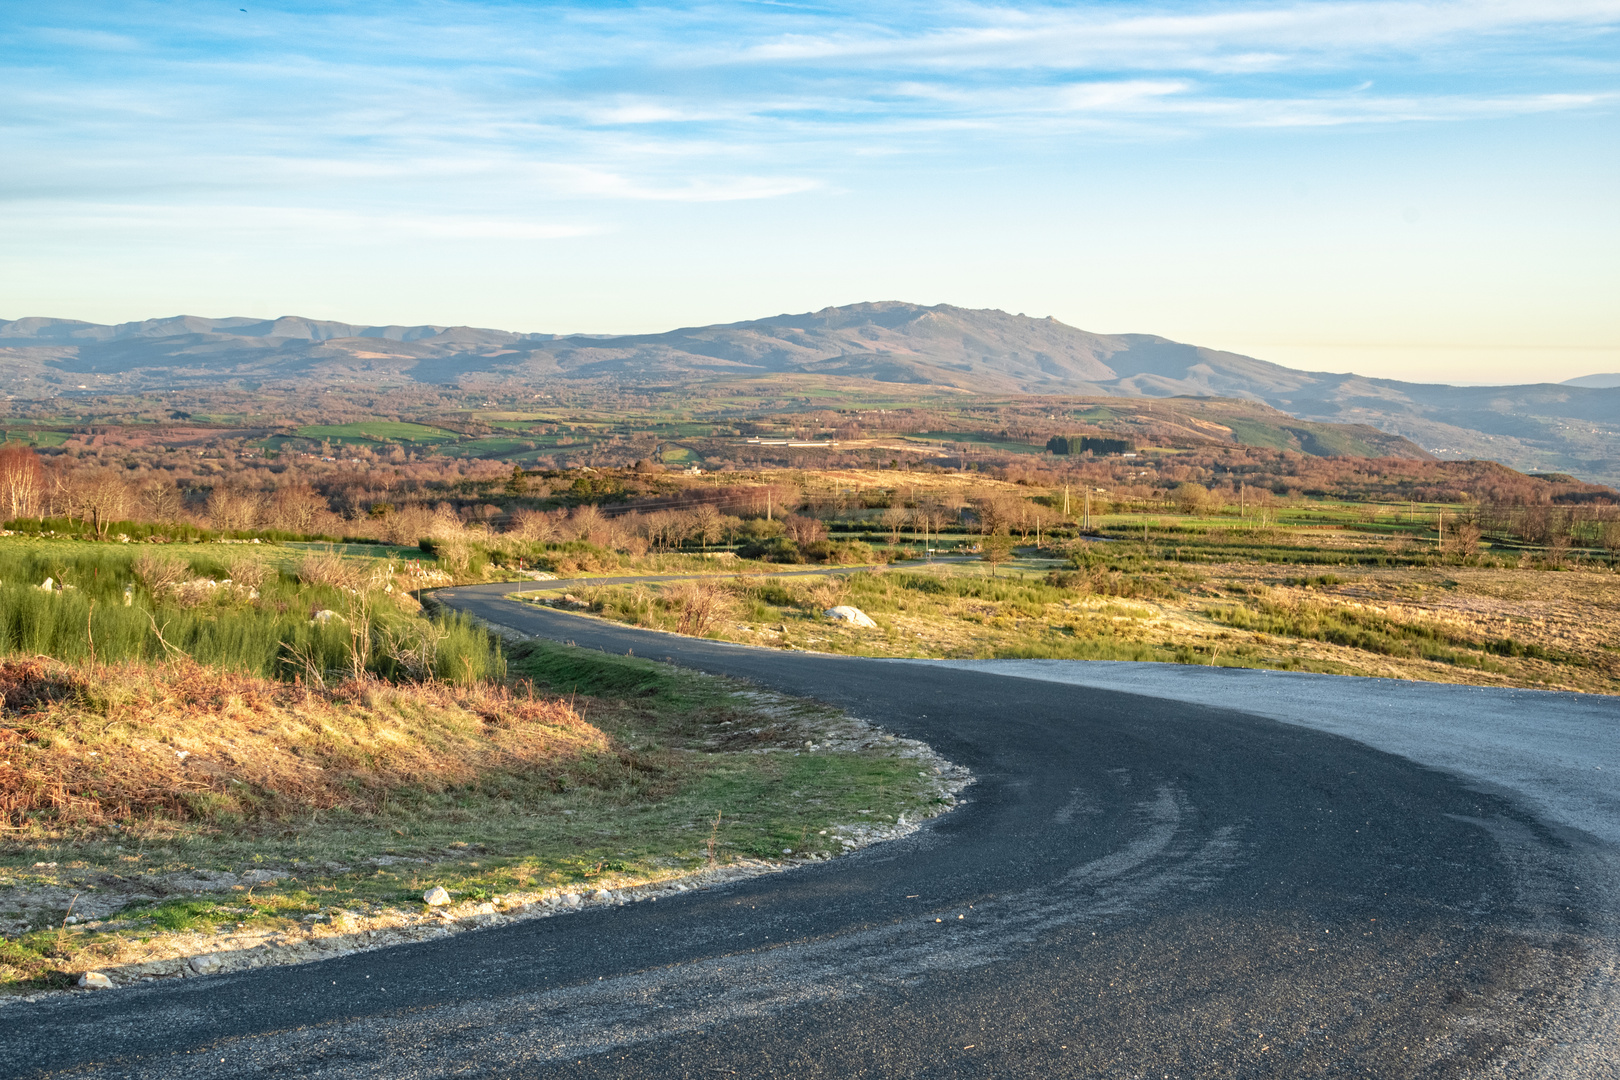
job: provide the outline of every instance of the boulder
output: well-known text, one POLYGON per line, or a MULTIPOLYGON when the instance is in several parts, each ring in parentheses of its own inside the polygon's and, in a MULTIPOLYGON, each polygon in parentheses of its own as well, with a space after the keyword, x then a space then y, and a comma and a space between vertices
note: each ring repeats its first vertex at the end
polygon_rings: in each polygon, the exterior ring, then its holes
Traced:
POLYGON ((449 904, 451 900, 450 894, 441 886, 436 885, 428 890, 423 895, 423 901, 430 906, 441 906, 449 904))
POLYGON ((109 977, 99 972, 93 971, 86 971, 79 979, 77 985, 83 988, 102 989, 113 988, 113 984, 109 977))
POLYGON ((848 605, 840 605, 827 610, 825 614, 828 618, 838 621, 843 621, 859 627, 875 628, 877 624, 869 616, 859 609, 848 605))

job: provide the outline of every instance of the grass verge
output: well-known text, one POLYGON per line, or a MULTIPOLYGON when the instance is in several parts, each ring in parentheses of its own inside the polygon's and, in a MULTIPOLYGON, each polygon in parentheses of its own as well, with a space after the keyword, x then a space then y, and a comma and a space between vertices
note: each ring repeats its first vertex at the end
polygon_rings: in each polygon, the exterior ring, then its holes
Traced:
POLYGON ((924 752, 815 703, 763 694, 734 682, 558 645, 525 643, 509 650, 509 687, 351 683, 320 690, 193 666, 94 668, 7 661, 3 738, 10 825, 0 849, 0 995, 69 987, 79 972, 99 969, 124 982, 225 968, 295 960, 418 938, 463 918, 482 923, 571 896, 676 882, 837 854, 951 805, 950 769, 924 752), (425 907, 423 892, 436 884, 451 893, 450 915, 425 907))

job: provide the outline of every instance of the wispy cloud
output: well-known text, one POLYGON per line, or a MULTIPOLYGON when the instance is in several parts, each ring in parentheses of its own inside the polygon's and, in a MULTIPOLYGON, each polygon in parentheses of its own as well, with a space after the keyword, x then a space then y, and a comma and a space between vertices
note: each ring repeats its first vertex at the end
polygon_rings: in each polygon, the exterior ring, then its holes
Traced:
POLYGON ((914 154, 946 167, 971 163, 990 146, 1062 137, 1187 138, 1234 130, 1410 125, 1612 107, 1620 82, 1616 53, 1620 0, 1365 0, 1346 2, 1177 0, 1157 5, 1001 3, 858 5, 731 2, 626 6, 539 5, 443 0, 334 6, 291 0, 273 9, 137 1, 129 4, 37 6, 0 29, 8 62, 0 71, 0 129, 13 163, 0 191, 86 190, 105 203, 127 189, 214 187, 217 202, 246 205, 256 191, 277 191, 276 203, 330 208, 375 203, 457 207, 444 221, 523 220, 544 200, 703 203, 780 199, 842 187, 845 163, 914 154))
POLYGON ((243 204, 195 204, 182 206, 144 203, 110 203, 37 200, 11 222, 12 236, 31 231, 46 231, 60 238, 76 232, 178 240, 202 237, 216 241, 283 235, 289 232, 346 243, 422 239, 556 240, 594 235, 605 231, 595 224, 416 213, 371 213, 310 207, 243 204))
POLYGON ((745 50, 738 60, 967 66, 998 68, 1196 69, 1217 72, 1278 69, 1297 62, 1340 65, 1385 52, 1409 54, 1437 45, 1509 33, 1611 28, 1620 17, 1617 0, 1487 0, 1472 2, 1378 0, 1374 2, 1210 5, 1206 11, 1151 11, 1122 15, 1115 8, 970 6, 953 9, 951 24, 917 29, 882 28, 875 32, 788 33, 745 50))

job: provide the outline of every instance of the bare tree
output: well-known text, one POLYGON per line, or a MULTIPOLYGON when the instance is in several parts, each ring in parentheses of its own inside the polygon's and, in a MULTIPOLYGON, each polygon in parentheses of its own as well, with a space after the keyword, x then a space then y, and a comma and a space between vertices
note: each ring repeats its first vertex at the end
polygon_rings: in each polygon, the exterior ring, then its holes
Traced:
POLYGON ((820 521, 810 517, 794 514, 786 518, 783 523, 787 535, 801 547, 827 538, 827 527, 820 521))
POLYGON ((327 500, 306 484, 293 484, 277 490, 271 499, 266 514, 267 519, 277 528, 305 535, 319 531, 318 524, 322 516, 330 513, 327 500))
POLYGON ((1608 508, 1608 511, 1600 521, 1598 535, 1600 544, 1613 557, 1620 556, 1620 512, 1616 512, 1615 508, 1608 508))
POLYGON ((978 531, 987 536, 1007 534, 1010 530, 1017 512, 1016 500, 1002 492, 989 492, 978 497, 972 503, 978 522, 978 531))
POLYGON ((214 527, 222 531, 248 530, 257 524, 262 503, 260 493, 223 484, 212 491, 207 501, 207 512, 214 527))
POLYGON ((91 524, 98 538, 105 539, 112 522, 127 516, 131 492, 121 477, 109 471, 104 470, 81 478, 70 485, 70 496, 77 515, 91 524))
POLYGON ((0 448, 0 495, 10 518, 32 517, 37 515, 45 490, 45 474, 38 455, 30 448, 15 443, 9 443, 0 448))
POLYGON ((154 522, 173 522, 179 519, 182 501, 178 488, 171 482, 162 478, 156 478, 143 485, 137 493, 137 503, 144 519, 154 522))
POLYGON ((532 510, 519 510, 513 516, 510 532, 521 539, 532 542, 554 542, 561 538, 560 526, 562 519, 561 512, 551 512, 532 510))
POLYGON ((900 531, 906 524, 910 516, 909 512, 902 506, 890 506, 882 511, 880 515, 880 522, 889 533, 889 544, 898 544, 900 531))
POLYGON ((691 512, 691 534, 706 547, 718 542, 724 534, 724 524, 721 514, 717 508, 710 504, 701 504, 691 512))

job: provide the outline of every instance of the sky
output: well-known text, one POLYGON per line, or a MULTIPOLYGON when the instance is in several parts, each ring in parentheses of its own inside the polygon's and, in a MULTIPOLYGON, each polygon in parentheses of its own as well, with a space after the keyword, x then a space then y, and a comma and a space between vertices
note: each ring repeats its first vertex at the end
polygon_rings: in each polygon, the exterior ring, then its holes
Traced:
POLYGON ((462 324, 544 332, 649 332, 883 298, 1027 312, 1103 333, 1153 333, 1311 369, 1454 383, 1549 381, 1620 369, 1620 0, 1370 0, 1366 2, 796 3, 774 0, 681 4, 412 2, 0 2, 0 317, 49 316, 111 322, 175 315, 309 316, 357 323, 462 324))

